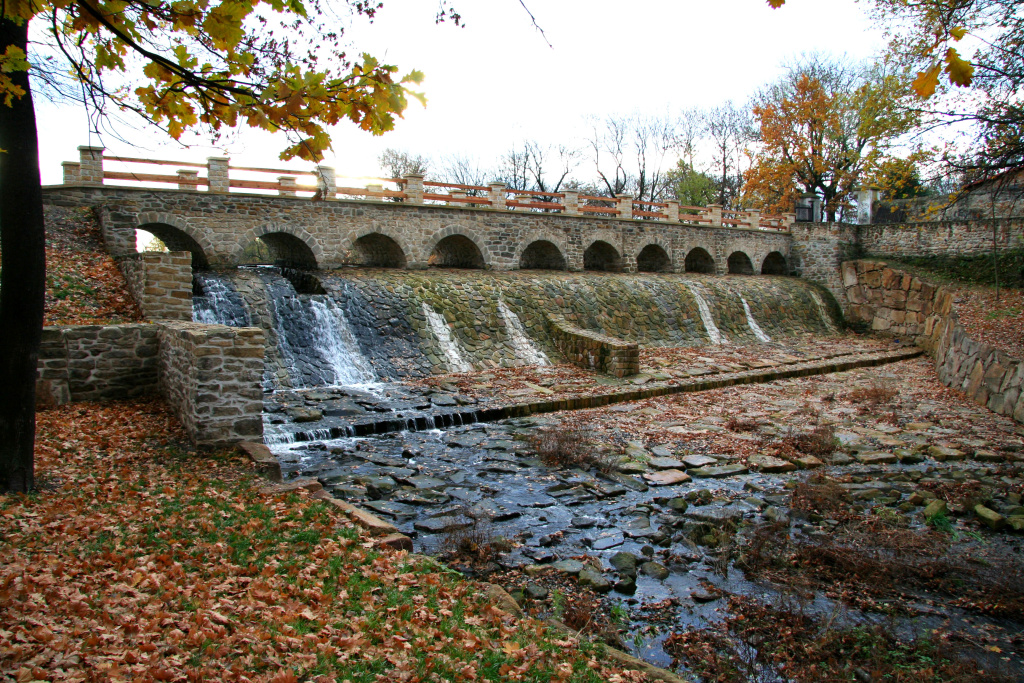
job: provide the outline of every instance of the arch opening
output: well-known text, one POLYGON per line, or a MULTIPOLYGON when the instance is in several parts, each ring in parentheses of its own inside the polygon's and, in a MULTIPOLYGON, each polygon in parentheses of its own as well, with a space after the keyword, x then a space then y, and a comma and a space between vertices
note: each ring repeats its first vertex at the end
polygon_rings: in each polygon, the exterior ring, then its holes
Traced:
POLYGON ((394 239, 379 233, 372 233, 359 238, 353 244, 356 257, 360 265, 379 268, 405 268, 407 264, 406 256, 400 245, 394 239))
POLYGON ((685 259, 684 266, 686 272, 690 273, 715 274, 715 266, 714 261, 709 252, 700 247, 695 247, 689 251, 685 259))
POLYGON ((741 251, 735 251, 727 259, 728 273, 732 274, 749 275, 754 275, 753 265, 748 255, 741 251))
POLYGON ((610 244, 604 241, 598 240, 591 244, 584 252, 584 269, 590 271, 619 272, 623 271, 622 258, 617 250, 610 244))
POLYGON ((479 247, 470 239, 462 235, 451 235, 440 240, 434 248, 428 260, 428 265, 432 267, 449 268, 480 269, 485 268, 485 262, 479 247))
POLYGON ((192 264, 194 269, 209 269, 209 263, 204 250, 194 238, 179 228, 164 223, 146 223, 136 228, 136 251, 141 252, 148 252, 187 251, 192 253, 192 264))
POLYGON ((768 275, 788 275, 788 270, 786 260, 784 256, 779 252, 773 251, 766 256, 761 267, 761 274, 768 275))
POLYGON ((310 247, 299 238, 289 233, 279 232, 270 232, 255 239, 243 249, 239 263, 250 265, 273 265, 290 268, 312 270, 316 270, 318 266, 315 255, 310 247))
POLYGON ((660 245, 650 244, 643 248, 637 257, 637 268, 639 272, 667 272, 671 271, 671 259, 665 250, 660 245))
POLYGON ((567 266, 566 259, 555 244, 546 240, 537 240, 528 245, 520 257, 519 268, 524 269, 565 270, 567 266))

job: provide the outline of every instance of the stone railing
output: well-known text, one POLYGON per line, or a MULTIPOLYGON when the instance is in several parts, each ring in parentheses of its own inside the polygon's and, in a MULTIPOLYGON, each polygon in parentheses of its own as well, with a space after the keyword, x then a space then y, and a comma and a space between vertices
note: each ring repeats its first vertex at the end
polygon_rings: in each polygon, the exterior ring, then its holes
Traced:
POLYGON ((788 230, 795 220, 795 214, 768 216, 756 211, 729 211, 718 205, 700 207, 680 205, 678 201, 654 202, 637 200, 630 196, 605 197, 582 194, 578 191, 544 192, 512 189, 501 183, 469 185, 428 181, 419 175, 407 175, 401 178, 370 179, 371 184, 359 188, 340 184, 334 168, 318 164, 313 171, 234 166, 224 157, 209 157, 206 164, 105 155, 103 147, 79 147, 80 161, 63 163, 63 181, 65 185, 102 185, 107 181, 138 183, 163 187, 170 185, 179 190, 227 193, 236 190, 247 192, 276 192, 279 196, 305 197, 317 200, 357 199, 486 208, 505 211, 528 211, 580 216, 590 215, 700 225, 722 226, 779 231, 788 230), (148 166, 160 171, 165 167, 175 167, 174 174, 133 170, 148 166), (105 166, 106 161, 126 170, 113 170, 105 166))
POLYGON ((563 359, 580 367, 597 370, 618 377, 623 377, 638 374, 640 366, 639 355, 639 345, 635 342, 629 342, 576 327, 560 316, 549 314, 547 318, 553 343, 563 359))
POLYGON ((192 253, 187 252, 146 252, 121 258, 118 262, 130 292, 147 319, 192 320, 192 253))
POLYGON ((259 328, 238 328, 173 321, 101 326, 61 326, 44 328, 38 365, 37 402, 41 405, 57 405, 74 401, 125 399, 157 394, 164 395, 194 443, 207 447, 262 438, 262 388, 264 334, 259 328))
POLYGON ((942 287, 935 286, 907 273, 890 268, 883 262, 860 260, 842 263, 842 273, 851 319, 869 323, 874 330, 912 339, 933 357, 940 380, 946 385, 963 391, 973 400, 999 414, 1011 416, 1018 422, 1024 422, 1024 363, 989 345, 972 339, 960 323, 953 307, 952 293, 942 287))

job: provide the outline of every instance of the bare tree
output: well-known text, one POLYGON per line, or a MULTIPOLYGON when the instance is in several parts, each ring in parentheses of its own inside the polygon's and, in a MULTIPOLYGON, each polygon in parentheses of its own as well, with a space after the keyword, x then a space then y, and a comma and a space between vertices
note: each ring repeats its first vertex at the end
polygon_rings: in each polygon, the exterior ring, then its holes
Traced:
POLYGON ((406 151, 387 148, 378 159, 379 166, 392 178, 400 178, 406 175, 419 175, 424 176, 428 175, 430 168, 430 158, 420 155, 414 155, 406 151))
POLYGON ((535 141, 525 141, 518 147, 513 147, 502 157, 497 179, 511 189, 541 192, 558 192, 580 163, 580 151, 576 148, 566 145, 543 145, 535 141))
POLYGON ((745 163, 745 153, 748 144, 755 139, 755 131, 750 106, 737 106, 730 100, 721 105, 708 110, 704 115, 704 133, 711 145, 713 158, 712 162, 713 174, 718 185, 718 203, 725 207, 736 208, 743 182, 742 168, 745 163))
MULTIPOLYGON (((494 173, 480 166, 479 161, 475 158, 471 158, 463 154, 452 154, 441 159, 440 167, 436 175, 440 182, 462 185, 484 186, 494 177, 494 173)), ((483 193, 478 190, 470 190, 466 192, 470 196, 478 196, 483 193)))
POLYGON ((628 193, 642 201, 658 201, 667 196, 669 188, 667 173, 675 165, 674 153, 678 150, 680 141, 676 119, 668 116, 656 117, 635 114, 627 116, 612 116, 601 119, 591 119, 591 134, 587 141, 598 178, 606 193, 613 197, 628 193))

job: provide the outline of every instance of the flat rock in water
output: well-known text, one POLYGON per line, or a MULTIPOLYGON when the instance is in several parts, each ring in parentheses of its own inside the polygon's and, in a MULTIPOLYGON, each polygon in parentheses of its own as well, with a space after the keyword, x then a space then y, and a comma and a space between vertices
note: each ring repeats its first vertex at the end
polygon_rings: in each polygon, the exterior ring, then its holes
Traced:
POLYGON ((398 502, 402 502, 414 505, 434 505, 446 503, 450 500, 449 496, 443 493, 429 489, 422 490, 401 490, 397 491, 392 495, 392 499, 398 502))
POLYGON ((323 419, 323 412, 315 408, 295 407, 287 409, 287 414, 294 422, 298 423, 313 422, 323 419))
POLYGON ((747 458, 747 465, 760 472, 769 473, 782 473, 792 471, 797 469, 796 465, 788 461, 768 455, 757 454, 747 458))
POLYGON ((698 588, 691 591, 691 597, 695 602, 704 603, 711 602, 722 597, 721 593, 709 591, 703 588, 698 588))
POLYGON ((706 506, 693 507, 692 509, 684 514, 685 517, 692 520, 703 522, 718 526, 736 522, 743 517, 743 511, 735 508, 726 508, 706 506))
POLYGON ((413 525, 416 530, 428 533, 438 533, 463 529, 471 526, 472 522, 462 517, 444 516, 417 520, 413 525))
POLYGON ((714 465, 718 463, 718 459, 703 455, 688 455, 681 458, 687 469, 693 468, 697 468, 714 465))
POLYGON ((690 481, 691 477, 687 473, 677 469, 668 469, 662 471, 651 473, 646 473, 643 475, 645 480, 652 485, 657 486, 662 486, 678 484, 690 481))
POLYGON ((458 403, 454 396, 445 394, 436 394, 429 397, 434 406, 443 407, 453 407, 458 405, 458 403))
POLYGON ((583 571, 584 567, 583 563, 577 560, 567 559, 558 561, 552 564, 552 567, 558 570, 569 574, 576 575, 583 571))
POLYGON ((796 463, 803 469, 815 469, 823 466, 824 463, 816 457, 811 455, 804 455, 795 459, 796 463))
POLYGON ((623 544, 624 540, 624 536, 618 532, 615 533, 598 537, 594 539, 592 546, 593 549, 598 551, 612 548, 623 544))
POLYGON ((894 454, 883 452, 868 452, 864 453, 859 453, 855 456, 857 461, 866 465, 892 464, 897 462, 897 458, 894 454))
POLYGON ((583 569, 578 576, 579 585, 589 587, 596 592, 603 593, 611 592, 612 586, 611 582, 601 573, 597 571, 589 569, 583 569))
POLYGON ((381 501, 368 501, 360 504, 368 508, 377 513, 393 517, 406 516, 414 516, 418 511, 412 506, 392 501, 381 501))
POLYGON ((417 489, 436 489, 446 487, 446 483, 442 480, 424 475, 415 475, 417 476, 408 477, 402 480, 402 483, 413 487, 417 489))
POLYGON ((643 574, 662 581, 669 577, 670 572, 663 564, 653 561, 647 561, 640 566, 640 570, 643 574))
POLYGON ((659 470, 676 469, 685 469, 685 466, 684 462, 674 457, 659 457, 649 457, 648 464, 652 467, 659 470))
POLYGON ((965 454, 960 450, 950 447, 938 445, 934 445, 928 448, 928 455, 939 462, 962 460, 965 458, 965 454))
POLYGON ((745 466, 737 464, 726 465, 702 467, 688 470, 689 474, 695 477, 702 478, 720 478, 744 474, 748 472, 745 466))
POLYGON ((671 449, 671 448, 665 445, 658 445, 651 448, 650 451, 653 456, 660 457, 666 457, 671 458, 675 457, 675 453, 671 449))
POLYGON ((600 522, 601 520, 596 518, 581 516, 573 517, 572 522, 572 526, 576 528, 583 529, 591 528, 600 522))

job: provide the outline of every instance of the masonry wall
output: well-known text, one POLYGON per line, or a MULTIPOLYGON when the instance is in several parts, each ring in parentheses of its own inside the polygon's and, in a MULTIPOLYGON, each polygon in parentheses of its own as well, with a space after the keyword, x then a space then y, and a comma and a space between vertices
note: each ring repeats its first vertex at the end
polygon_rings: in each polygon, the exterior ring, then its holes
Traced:
POLYGON ((640 369, 639 346, 636 342, 628 342, 577 327, 567 322, 563 317, 549 314, 548 319, 550 332, 554 346, 565 360, 583 368, 594 369, 618 377, 622 377, 638 374, 640 369))
POLYGON ((185 251, 163 253, 151 252, 130 254, 119 258, 118 262, 131 293, 147 319, 191 320, 193 315, 192 308, 192 253, 185 251))
POLYGON ((911 339, 924 348, 934 359, 938 376, 945 385, 962 390, 974 401, 999 414, 1011 416, 1018 422, 1024 422, 1024 363, 987 344, 972 339, 960 323, 953 307, 953 295, 945 288, 932 285, 904 272, 890 268, 884 262, 860 260, 842 263, 842 276, 850 303, 849 318, 870 324, 873 330, 911 339))
POLYGON ((829 290, 844 310, 848 304, 846 292, 839 270, 839 264, 848 259, 855 258, 859 255, 859 226, 850 224, 836 223, 794 223, 792 227, 791 267, 794 274, 821 285, 829 290))
POLYGON ((238 265, 243 249, 258 237, 273 233, 288 233, 305 243, 320 269, 361 263, 354 243, 361 237, 375 232, 391 238, 403 249, 409 268, 425 268, 436 244, 445 237, 462 233, 481 249, 487 268, 517 269, 522 251, 536 239, 554 243, 565 257, 570 270, 583 270, 583 253, 596 239, 608 242, 622 255, 625 271, 636 270, 636 257, 646 245, 656 244, 667 251, 674 271, 682 271, 686 255, 695 247, 704 248, 714 259, 717 272, 725 274, 727 257, 736 250, 747 254, 758 273, 766 256, 775 250, 789 259, 789 232, 720 227, 704 227, 657 221, 593 217, 451 206, 372 201, 312 201, 308 198, 101 186, 65 185, 44 188, 45 202, 56 205, 98 207, 107 246, 115 256, 135 253, 135 228, 166 225, 185 234, 203 254, 196 261, 216 268, 238 265))
POLYGON ((884 225, 858 225, 859 245, 862 254, 894 258, 908 256, 974 254, 992 252, 994 238, 997 249, 1024 249, 1024 217, 988 219, 908 223, 884 225))
POLYGON ((262 439, 262 385, 264 338, 263 331, 256 328, 235 328, 218 325, 170 321, 160 325, 160 389, 196 445, 216 445, 262 439))
POLYGON ((258 328, 235 328, 186 322, 167 321, 154 324, 144 323, 101 326, 60 326, 44 328, 38 367, 37 400, 40 405, 56 405, 76 401, 104 401, 159 394, 165 397, 192 440, 196 445, 218 445, 262 438, 262 388, 264 336, 258 328))

